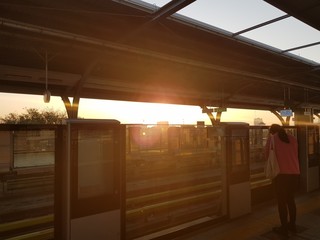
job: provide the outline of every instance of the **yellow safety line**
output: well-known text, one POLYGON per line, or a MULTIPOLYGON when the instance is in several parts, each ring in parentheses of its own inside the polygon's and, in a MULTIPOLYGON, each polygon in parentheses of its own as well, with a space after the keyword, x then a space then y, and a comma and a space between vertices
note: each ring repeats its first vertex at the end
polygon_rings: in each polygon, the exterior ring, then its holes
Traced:
POLYGON ((52 222, 54 218, 52 213, 49 215, 39 217, 26 219, 17 221, 0 224, 0 233, 18 229, 32 226, 45 223, 52 222))
POLYGON ((53 229, 51 228, 49 229, 43 230, 26 234, 25 234, 10 238, 7 238, 7 240, 29 240, 27 239, 33 240, 40 239, 38 240, 53 239, 53 229))

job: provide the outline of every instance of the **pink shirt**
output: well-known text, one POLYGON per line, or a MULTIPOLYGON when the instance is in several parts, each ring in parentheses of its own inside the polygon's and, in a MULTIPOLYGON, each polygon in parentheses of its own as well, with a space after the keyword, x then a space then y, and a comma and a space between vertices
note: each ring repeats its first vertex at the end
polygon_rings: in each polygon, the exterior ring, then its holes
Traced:
MULTIPOLYGON (((273 135, 274 139, 275 149, 276 154, 280 170, 280 174, 300 174, 299 162, 298 157, 298 146, 297 139, 293 136, 289 134, 288 135, 290 143, 286 143, 280 140, 280 139, 277 133, 273 135)), ((266 153, 266 157, 268 157, 269 151, 270 137, 269 135, 265 149, 266 153)))

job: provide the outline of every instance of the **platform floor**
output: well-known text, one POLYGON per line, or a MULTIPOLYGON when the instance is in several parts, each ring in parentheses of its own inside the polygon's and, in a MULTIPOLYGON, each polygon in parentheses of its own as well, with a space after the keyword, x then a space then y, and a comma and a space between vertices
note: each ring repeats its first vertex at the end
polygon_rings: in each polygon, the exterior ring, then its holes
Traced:
POLYGON ((275 202, 271 202, 260 205, 253 208, 251 213, 245 216, 229 221, 226 223, 205 228, 174 239, 177 240, 244 240, 248 239, 253 240, 275 240, 279 239, 306 240, 320 240, 320 190, 318 190, 310 193, 298 195, 296 199, 297 207, 297 233, 294 235, 290 235, 289 238, 284 238, 272 232, 272 227, 280 225, 277 209, 275 202))

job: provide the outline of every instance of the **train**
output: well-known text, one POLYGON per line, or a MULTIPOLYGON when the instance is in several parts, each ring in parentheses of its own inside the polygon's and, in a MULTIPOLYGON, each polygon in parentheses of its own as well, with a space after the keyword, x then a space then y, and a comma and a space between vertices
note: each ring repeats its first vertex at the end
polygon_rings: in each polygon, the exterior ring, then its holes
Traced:
MULTIPOLYGON (((147 124, 121 124, 123 131, 121 131, 123 142, 122 154, 124 158, 123 181, 123 203, 125 239, 138 239, 143 236, 161 233, 165 234, 179 228, 190 227, 207 222, 219 222, 231 217, 233 211, 229 198, 233 194, 229 188, 232 184, 235 186, 242 181, 248 182, 250 194, 249 207, 269 200, 273 198, 271 181, 265 177, 264 168, 266 162, 264 148, 268 134, 268 126, 253 126, 243 123, 222 123, 215 126, 206 126, 202 123, 194 125, 172 125, 165 123, 151 125, 147 124)), ((34 216, 34 210, 42 208, 39 214, 46 215, 55 214, 54 208, 59 180, 56 182, 56 162, 61 140, 65 126, 61 125, 0 125, 0 153, 1 201, 6 202, 6 211, 1 211, 0 224, 17 221, 17 210, 11 213, 9 209, 17 209, 13 204, 20 206, 19 199, 25 203, 20 209, 24 218, 36 218, 42 216, 34 216)), ((302 170, 301 191, 311 191, 319 188, 319 125, 313 124, 306 126, 286 126, 286 130, 298 138, 299 144, 299 156, 302 170)), ((44 225, 54 229, 52 219, 44 225)), ((0 236, 4 236, 5 232, 0 232, 0 236)))

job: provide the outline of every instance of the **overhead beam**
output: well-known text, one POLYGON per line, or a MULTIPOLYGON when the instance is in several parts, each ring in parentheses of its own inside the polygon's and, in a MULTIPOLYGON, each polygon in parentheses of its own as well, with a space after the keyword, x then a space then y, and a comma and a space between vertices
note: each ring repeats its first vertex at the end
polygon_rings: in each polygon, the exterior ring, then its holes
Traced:
POLYGON ((285 12, 299 20, 314 28, 318 30, 320 30, 320 25, 318 19, 318 14, 320 6, 320 2, 316 0, 317 1, 304 1, 278 0, 264 0, 264 1, 277 8, 285 12), (301 7, 298 6, 300 5, 301 7))
POLYGON ((168 3, 162 7, 157 10, 149 16, 151 19, 147 21, 137 28, 127 34, 117 41, 123 43, 128 41, 132 39, 143 31, 149 28, 159 21, 168 17, 191 3, 197 1, 195 0, 173 0, 168 3))
POLYGON ((196 1, 197 0, 172 0, 159 9, 151 15, 152 19, 151 18, 150 22, 158 21, 158 20, 166 18, 170 16, 178 11, 182 9, 188 5, 196 1))
POLYGON ((249 28, 242 30, 232 34, 232 36, 236 36, 242 34, 256 29, 262 27, 276 22, 287 18, 291 16, 287 14, 282 16, 281 16, 277 18, 264 22, 260 24, 258 24, 249 28))
POLYGON ((320 41, 319 41, 317 42, 316 42, 300 46, 292 48, 285 50, 282 51, 282 53, 288 52, 296 50, 305 48, 318 45, 320 44, 320 41))

